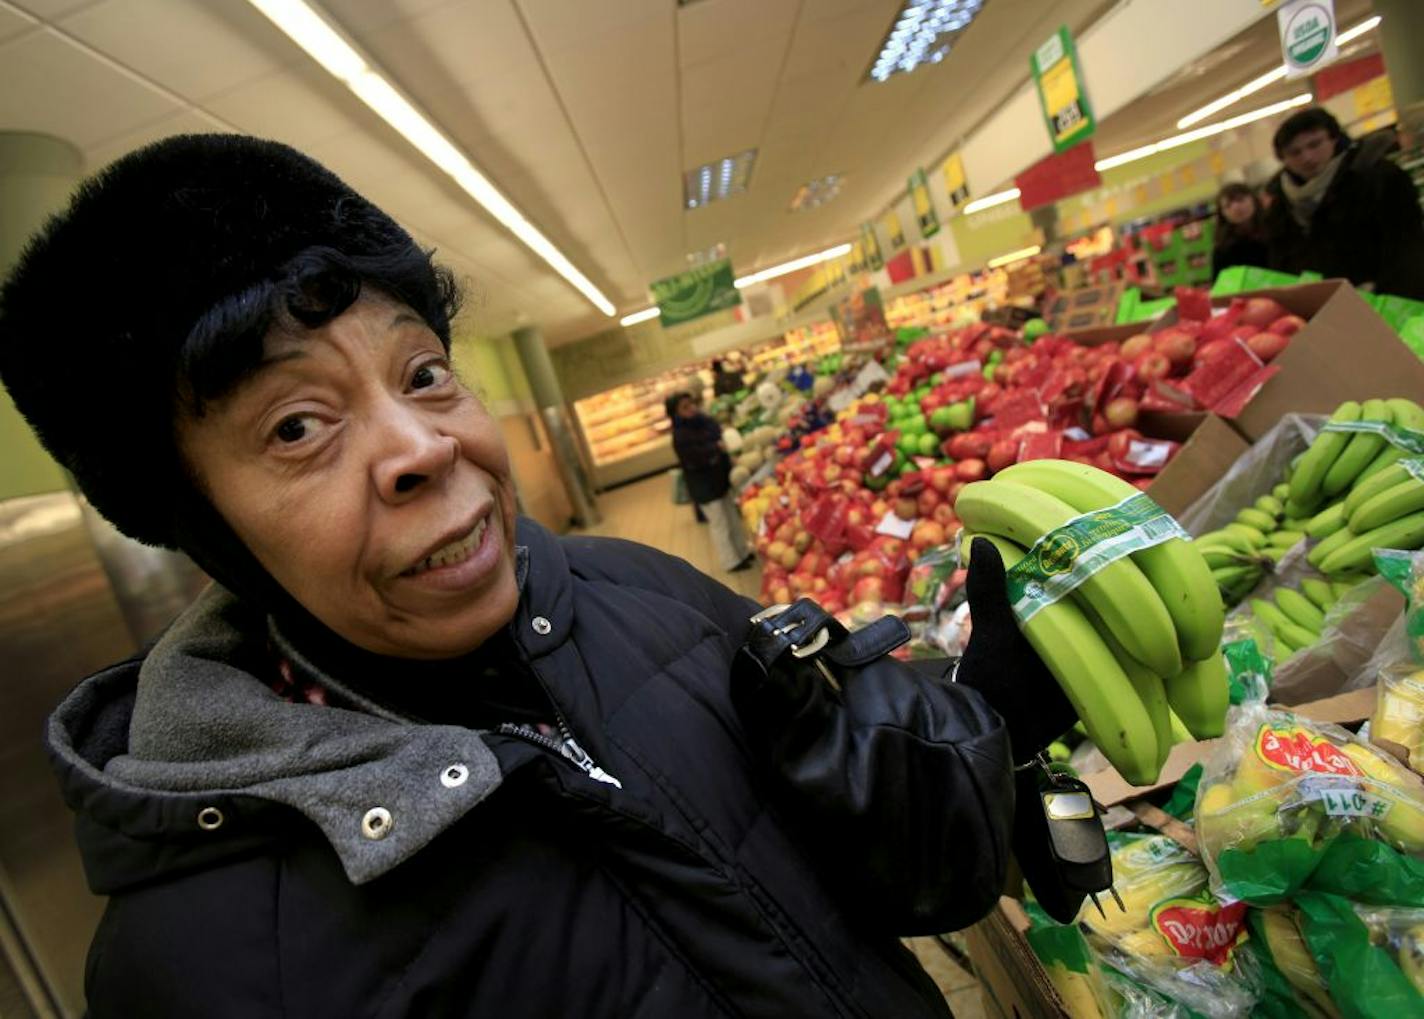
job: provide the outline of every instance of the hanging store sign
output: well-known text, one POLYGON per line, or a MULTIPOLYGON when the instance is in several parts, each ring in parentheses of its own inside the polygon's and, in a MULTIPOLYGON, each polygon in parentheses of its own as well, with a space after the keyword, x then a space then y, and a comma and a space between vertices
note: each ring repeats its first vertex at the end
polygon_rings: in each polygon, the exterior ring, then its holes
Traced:
POLYGON ((1062 153, 1048 156, 1024 171, 1015 178, 1015 185, 1020 189, 1019 204, 1024 212, 1100 186, 1101 177, 1095 166, 1095 156, 1092 142, 1085 142, 1062 153))
POLYGON ((721 259, 652 283, 651 290, 659 308, 661 324, 665 327, 689 321, 708 314, 729 309, 741 303, 741 296, 734 284, 734 277, 730 259, 721 259))
POLYGON ((932 201, 924 168, 918 168, 908 179, 908 189, 922 239, 929 238, 939 231, 940 225, 932 201))
POLYGON ((897 210, 892 208, 881 217, 881 224, 886 233, 889 250, 893 252, 904 246, 905 240, 903 227, 897 210))
POLYGON ((1043 113, 1055 152, 1061 152, 1092 135, 1095 129, 1095 121, 1085 91, 1081 70, 1071 35, 1066 27, 1061 28, 1031 55, 1030 62, 1043 113))
POLYGON ((967 201, 969 194, 962 156, 958 151, 947 158, 943 165, 943 173, 950 205, 952 209, 957 210, 967 201))
POLYGON ((867 222, 860 225, 860 238, 864 259, 864 267, 866 271, 874 271, 883 267, 883 259, 874 223, 867 222))
POLYGON ((1292 0, 1278 9, 1277 18, 1283 56, 1287 71, 1287 79, 1307 76, 1321 66, 1335 59, 1338 54, 1336 39, 1337 28, 1333 8, 1333 0, 1292 0))

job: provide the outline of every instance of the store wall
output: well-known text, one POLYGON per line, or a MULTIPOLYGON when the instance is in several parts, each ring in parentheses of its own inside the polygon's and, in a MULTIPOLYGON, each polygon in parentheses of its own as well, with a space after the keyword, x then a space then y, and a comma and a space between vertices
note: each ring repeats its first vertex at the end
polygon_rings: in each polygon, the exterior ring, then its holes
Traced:
POLYGON ((522 511, 556 533, 567 530, 572 511, 555 463, 549 438, 512 340, 506 336, 494 338, 476 335, 462 329, 458 321, 452 341, 452 352, 456 369, 465 383, 478 394, 498 423, 508 451, 522 511))
MULTIPOLYGON (((4 279, 27 241, 50 213, 64 205, 82 170, 82 157, 76 149, 59 139, 30 133, 0 132, 0 279, 4 279)), ((0 386, 0 450, 5 451, 0 466, 0 501, 13 497, 59 491, 67 487, 64 473, 39 443, 5 391, 0 386)))
POLYGON ((614 328, 580 341, 551 349, 550 354, 566 397, 571 401, 629 382, 660 373, 705 356, 697 341, 709 334, 739 324, 736 310, 727 310, 665 330, 656 319, 631 326, 614 328))

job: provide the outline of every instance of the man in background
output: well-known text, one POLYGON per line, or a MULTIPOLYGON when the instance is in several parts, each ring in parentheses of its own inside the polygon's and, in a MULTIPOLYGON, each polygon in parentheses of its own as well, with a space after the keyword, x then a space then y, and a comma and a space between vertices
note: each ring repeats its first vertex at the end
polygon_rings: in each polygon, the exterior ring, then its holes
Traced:
POLYGON ((1295 273, 1311 269, 1327 278, 1341 277, 1372 291, 1424 300, 1424 221, 1417 192, 1409 176, 1385 157, 1393 144, 1393 132, 1382 132, 1353 142, 1327 110, 1311 107, 1288 118, 1276 132, 1272 145, 1284 168, 1267 184, 1268 205, 1265 216, 1269 268, 1295 273))

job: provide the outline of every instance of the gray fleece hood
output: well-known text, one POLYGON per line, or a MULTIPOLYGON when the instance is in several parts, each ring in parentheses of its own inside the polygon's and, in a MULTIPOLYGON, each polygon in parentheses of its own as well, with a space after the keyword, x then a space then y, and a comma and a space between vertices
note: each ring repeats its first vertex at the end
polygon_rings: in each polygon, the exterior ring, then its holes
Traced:
POLYGON ((285 701, 256 677, 273 668, 265 618, 214 585, 179 618, 144 660, 121 663, 85 681, 62 703, 50 720, 46 740, 67 801, 79 816, 80 841, 91 886, 102 894, 174 871, 209 865, 226 854, 252 852, 297 812, 322 830, 353 884, 371 881, 408 859, 497 788, 501 778, 496 759, 477 732, 463 727, 417 724, 375 709, 363 711, 285 701))

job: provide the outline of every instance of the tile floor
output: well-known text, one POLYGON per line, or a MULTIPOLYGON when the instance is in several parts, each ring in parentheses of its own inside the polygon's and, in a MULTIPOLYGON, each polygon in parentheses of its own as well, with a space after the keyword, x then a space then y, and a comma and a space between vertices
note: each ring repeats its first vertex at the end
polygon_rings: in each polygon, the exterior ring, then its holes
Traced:
MULTIPOLYGON (((718 569, 707 527, 695 522, 691 506, 672 503, 672 475, 665 473, 600 494, 597 501, 604 518, 600 524, 581 533, 619 537, 647 544, 682 558, 737 591, 755 599, 760 585, 760 568, 729 574, 718 569)), ((956 1019, 984 1019, 998 1011, 987 1011, 978 983, 932 938, 906 939, 906 943, 945 994, 956 1019)))

